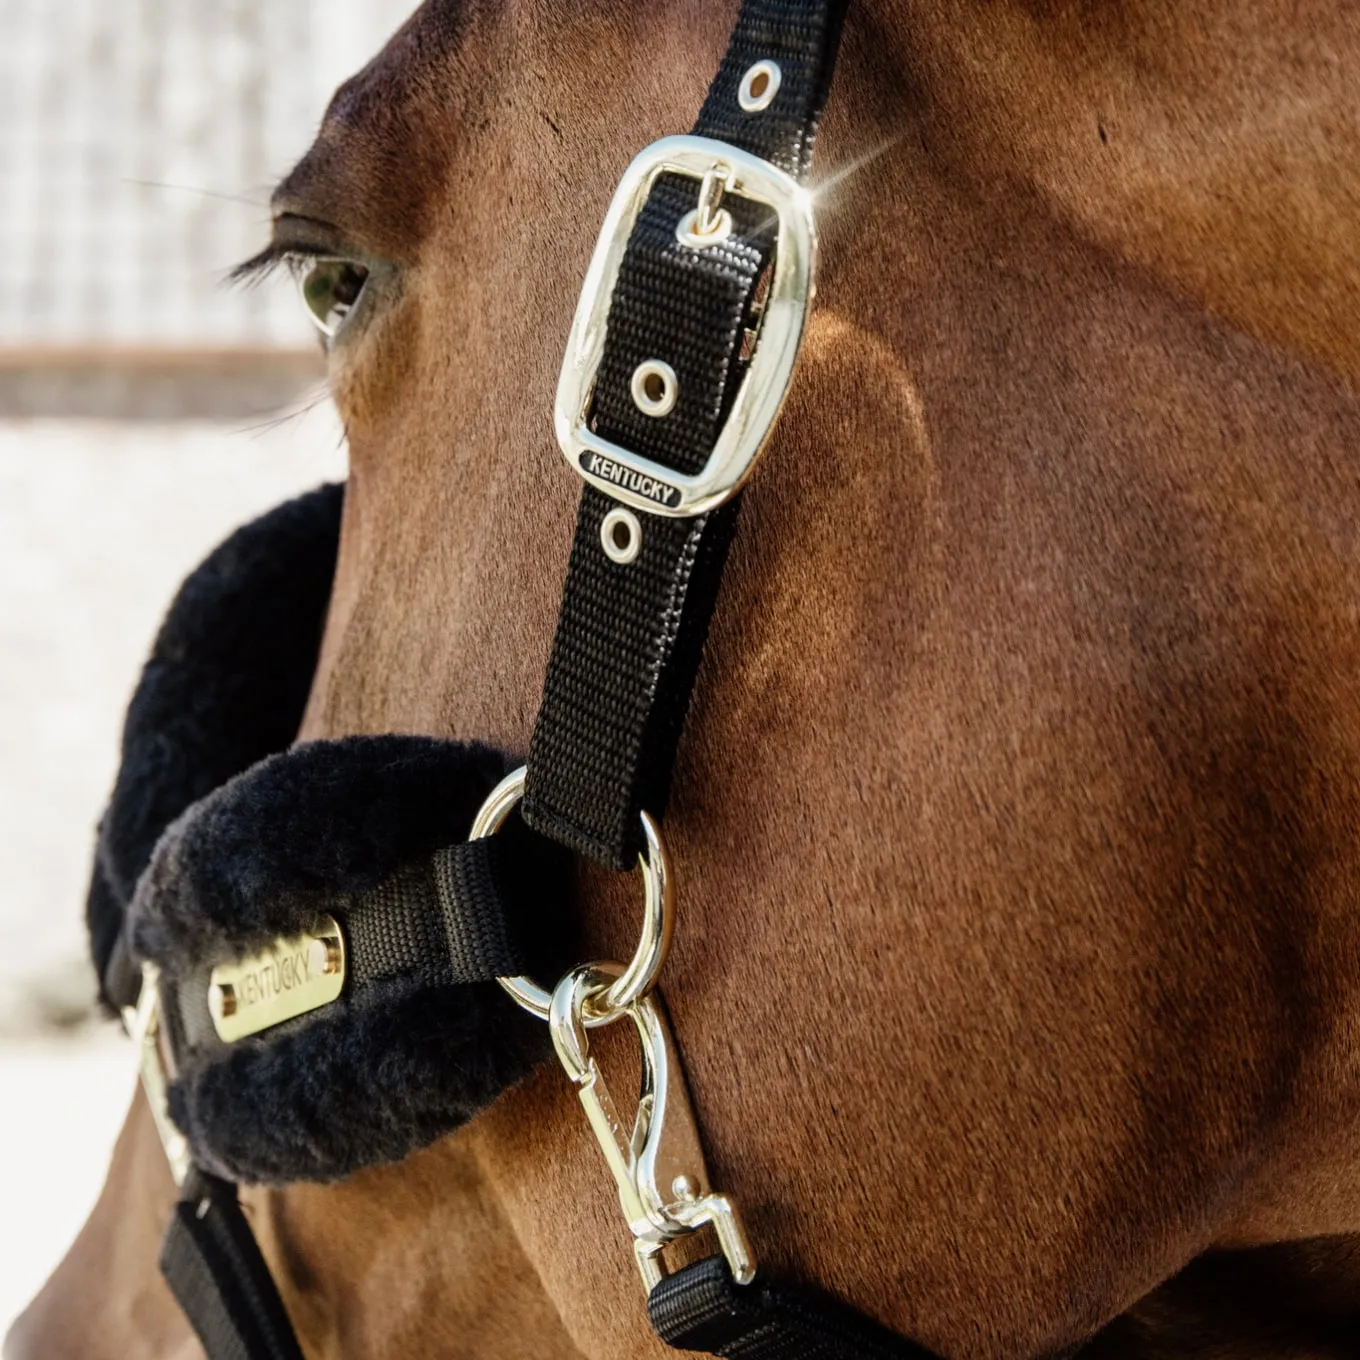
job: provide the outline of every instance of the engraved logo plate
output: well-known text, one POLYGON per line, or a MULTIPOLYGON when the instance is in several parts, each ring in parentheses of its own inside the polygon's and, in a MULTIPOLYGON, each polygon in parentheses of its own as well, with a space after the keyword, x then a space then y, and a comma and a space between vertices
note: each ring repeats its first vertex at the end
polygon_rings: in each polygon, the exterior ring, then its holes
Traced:
POLYGON ((217 1034, 228 1044, 335 1001, 343 990, 346 968, 344 938, 336 920, 323 915, 310 931, 291 938, 280 938, 260 952, 233 963, 219 965, 212 970, 209 989, 209 1008, 217 1034))
POLYGON ((655 476, 637 472, 599 452, 588 452, 581 456, 580 465, 583 471, 616 487, 622 487, 656 505, 675 509, 681 504, 681 493, 679 489, 655 476))

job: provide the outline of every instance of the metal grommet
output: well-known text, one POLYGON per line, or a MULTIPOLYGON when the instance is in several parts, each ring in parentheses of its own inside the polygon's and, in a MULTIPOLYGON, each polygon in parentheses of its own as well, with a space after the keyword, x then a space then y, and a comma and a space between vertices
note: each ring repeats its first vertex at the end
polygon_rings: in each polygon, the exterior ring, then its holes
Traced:
POLYGON ((674 407, 678 398, 678 378, 673 368, 662 360, 648 360, 638 365, 631 378, 631 392, 634 402, 644 414, 657 418, 667 415, 674 407))
POLYGON ((701 234, 698 230, 698 211, 691 211, 681 218, 676 229, 676 237, 680 244, 692 249, 704 249, 721 244, 731 236, 733 225, 731 215, 725 208, 716 213, 716 224, 710 232, 701 234))
POLYGON ((642 544, 642 524, 632 511, 622 507, 616 507, 605 516, 601 524, 601 542, 606 555, 617 564, 626 565, 634 561, 639 554, 642 544))
POLYGON ((747 113, 756 113, 768 108, 775 98, 782 82, 782 70, 776 62, 766 59, 753 64, 745 73, 739 85, 738 100, 741 109, 747 113))
MULTIPOLYGON (((640 940, 632 958, 615 981, 596 1002, 585 1022, 592 1028, 612 1023, 630 1006, 653 990, 670 948, 674 932, 675 886, 670 864, 658 824, 644 811, 640 813, 646 848, 638 857, 644 880, 644 914, 640 940)), ((523 796, 527 770, 522 766, 505 777, 488 796, 475 818, 469 837, 470 841, 496 834, 523 796)), ((552 995, 527 976, 497 978, 501 986, 524 1008, 541 1019, 549 1019, 552 995)))

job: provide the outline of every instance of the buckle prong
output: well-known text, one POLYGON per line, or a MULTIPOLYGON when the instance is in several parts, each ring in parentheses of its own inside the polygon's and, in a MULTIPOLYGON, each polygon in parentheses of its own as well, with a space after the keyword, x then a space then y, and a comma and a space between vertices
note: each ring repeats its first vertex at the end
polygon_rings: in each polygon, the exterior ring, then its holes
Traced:
POLYGON ((717 166, 705 173, 701 182, 697 208, 680 219, 676 229, 676 236, 681 245, 698 250, 707 249, 722 243, 730 237, 733 225, 731 214, 720 206, 731 180, 730 170, 725 166, 717 166))

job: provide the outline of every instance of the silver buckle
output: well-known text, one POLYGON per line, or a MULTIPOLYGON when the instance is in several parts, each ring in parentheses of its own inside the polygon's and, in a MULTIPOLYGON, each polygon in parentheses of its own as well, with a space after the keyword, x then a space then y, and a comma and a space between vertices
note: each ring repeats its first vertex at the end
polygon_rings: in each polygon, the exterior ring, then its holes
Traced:
POLYGON ((792 375, 812 298, 816 245, 811 195, 791 177, 767 162, 719 140, 676 135, 657 141, 637 155, 625 172, 609 208, 584 283, 568 342, 557 390, 554 415, 555 432, 565 458, 583 479, 604 493, 636 509, 671 517, 699 516, 731 498, 748 477, 777 420, 792 375), (723 185, 723 191, 771 207, 778 223, 772 276, 759 335, 745 376, 707 463, 698 474, 685 476, 595 434, 587 423, 606 335, 609 307, 631 231, 657 177, 668 172, 723 185))
POLYGON ((182 1186, 192 1168, 188 1142, 169 1117, 168 1088, 170 1078, 160 1046, 160 1004, 159 970, 154 964, 147 962, 142 965, 142 982, 137 1005, 122 1008, 122 1017, 126 1028, 138 1049, 140 1074, 146 1098, 176 1186, 182 1186))

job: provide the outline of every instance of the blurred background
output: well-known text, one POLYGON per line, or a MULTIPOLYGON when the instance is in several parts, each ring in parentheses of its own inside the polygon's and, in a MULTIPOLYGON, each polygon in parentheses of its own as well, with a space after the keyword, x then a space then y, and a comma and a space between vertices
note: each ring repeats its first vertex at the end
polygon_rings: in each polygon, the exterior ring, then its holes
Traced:
POLYGON ((122 712, 163 611, 183 575, 233 527, 299 490, 345 475, 343 437, 325 394, 317 339, 285 274, 253 291, 225 287, 224 273, 266 241, 269 188, 307 147, 334 86, 376 52, 415 0, 0 0, 0 387, 0 1112, 0 1335, 41 1284, 92 1206, 136 1078, 130 1043, 97 1014, 81 919, 95 823, 114 778, 122 712))

